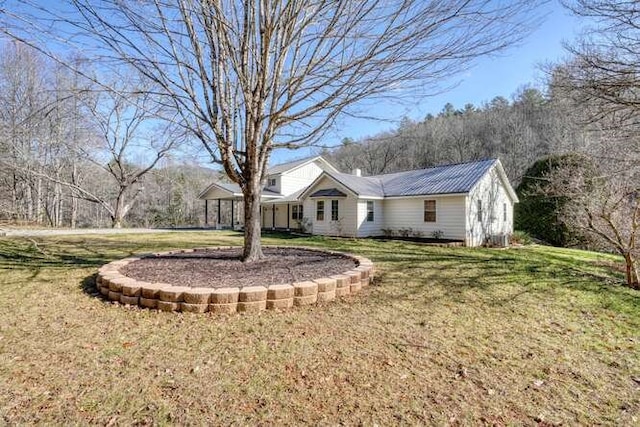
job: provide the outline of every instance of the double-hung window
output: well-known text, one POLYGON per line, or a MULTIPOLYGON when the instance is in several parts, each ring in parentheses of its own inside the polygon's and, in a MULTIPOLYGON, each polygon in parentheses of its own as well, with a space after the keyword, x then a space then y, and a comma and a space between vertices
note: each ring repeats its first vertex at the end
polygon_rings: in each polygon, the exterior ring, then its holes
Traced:
POLYGON ((293 205, 292 208, 292 217, 290 217, 294 220, 302 220, 303 218, 303 206, 301 205, 293 205))
POLYGON ((339 219, 339 201, 337 200, 332 200, 331 203, 331 217, 332 221, 338 221, 339 219))
POLYGON ((322 200, 320 200, 316 202, 316 220, 319 221, 323 221, 324 219, 324 201, 322 200))
POLYGON ((374 220, 374 202, 372 201, 367 201, 366 204, 367 213, 366 217, 366 221, 369 222, 373 222, 374 220))
POLYGON ((436 222, 436 200, 425 200, 424 203, 424 222, 436 222))

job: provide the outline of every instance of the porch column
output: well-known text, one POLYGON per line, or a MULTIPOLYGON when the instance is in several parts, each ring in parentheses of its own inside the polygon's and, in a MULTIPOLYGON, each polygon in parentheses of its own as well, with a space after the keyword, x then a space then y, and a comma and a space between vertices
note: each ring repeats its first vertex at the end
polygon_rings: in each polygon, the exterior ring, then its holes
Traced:
POLYGON ((221 199, 217 199, 217 226, 218 230, 220 228, 221 220, 221 199))
POLYGON ((205 220, 204 222, 206 228, 208 225, 208 199, 205 199, 205 220))
POLYGON ((235 219, 234 210, 235 201, 232 198, 231 203, 231 229, 234 230, 235 219))
POLYGON ((289 232, 290 228, 290 205, 291 204, 287 203, 287 229, 289 232))
POLYGON ((274 204, 272 204, 272 229, 276 230, 274 229, 276 228, 275 225, 276 209, 276 205, 274 204))

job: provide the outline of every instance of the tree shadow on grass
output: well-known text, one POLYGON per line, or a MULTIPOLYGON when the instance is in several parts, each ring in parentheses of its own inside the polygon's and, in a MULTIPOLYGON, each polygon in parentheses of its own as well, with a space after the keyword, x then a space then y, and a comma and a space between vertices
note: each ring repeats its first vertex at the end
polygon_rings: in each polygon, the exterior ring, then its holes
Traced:
POLYGON ((557 293, 572 290, 587 294, 589 298, 599 301, 601 306, 608 307, 620 312, 636 312, 640 306, 640 293, 625 287, 619 272, 596 263, 573 258, 567 254, 557 254, 550 249, 526 250, 494 250, 453 248, 445 250, 416 248, 401 248, 393 246, 387 251, 382 251, 375 257, 374 262, 385 264, 386 270, 379 278, 380 285, 391 284, 388 290, 375 293, 371 297, 381 303, 401 300, 420 301, 428 305, 446 301, 464 304, 473 292, 473 298, 481 298, 484 303, 494 306, 508 305, 527 295, 537 294, 547 299, 557 293))
POLYGON ((90 275, 83 278, 79 286, 82 291, 86 294, 99 299, 103 300, 107 300, 98 290, 96 281, 98 274, 96 273, 90 275))

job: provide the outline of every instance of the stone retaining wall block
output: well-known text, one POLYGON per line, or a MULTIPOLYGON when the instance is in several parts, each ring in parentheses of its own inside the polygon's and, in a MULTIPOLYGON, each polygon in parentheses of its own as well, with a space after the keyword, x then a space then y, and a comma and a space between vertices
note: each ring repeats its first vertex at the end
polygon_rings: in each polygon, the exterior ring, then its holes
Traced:
POLYGON ((267 298, 267 288, 263 286, 247 286, 249 287, 244 287, 240 289, 239 297, 238 302, 254 302, 265 301, 267 298))
POLYGON ((351 283, 351 284, 358 283, 359 283, 362 277, 362 276, 361 272, 352 270, 345 272, 344 274, 350 277, 351 283))
POLYGON ((301 282, 297 282, 293 284, 294 290, 294 297, 300 297, 313 296, 317 295, 318 289, 318 284, 314 282, 310 281, 305 281, 301 282))
POLYGON ((292 299, 294 295, 294 286, 287 284, 283 284, 279 285, 273 285, 269 286, 267 293, 267 300, 273 300, 292 299))
POLYGON ((185 303, 192 304, 203 304, 207 305, 210 301, 210 297, 214 289, 208 288, 200 288, 192 288, 188 291, 185 291, 183 297, 185 303))
POLYGON ((293 298, 279 299, 268 299, 266 302, 266 308, 269 309, 282 309, 282 310, 291 308, 294 304, 294 298, 292 297, 293 298))
POLYGON ((122 286, 122 294, 125 296, 132 297, 136 297, 140 296, 141 292, 141 287, 137 281, 136 283, 130 284, 126 284, 122 286))
POLYGON ((139 297, 137 296, 127 296, 123 293, 120 297, 120 302, 124 304, 131 305, 135 305, 137 306, 139 302, 139 297))
POLYGON ((185 302, 181 302, 181 311, 183 312, 194 313, 203 313, 209 310, 209 304, 205 303, 206 304, 194 304, 185 302))
POLYGON ((297 306, 301 306, 313 304, 317 303, 318 293, 310 295, 302 296, 295 296, 294 299, 294 305, 297 306))
POLYGON ((158 300, 157 303, 157 308, 162 311, 168 312, 179 311, 180 309, 180 303, 178 302, 164 301, 158 300))
POLYGON ((336 288, 349 288, 350 286, 351 280, 350 276, 349 276, 343 274, 339 275, 335 275, 329 277, 332 279, 336 279, 336 288))
POLYGON ((328 278, 329 277, 325 278, 315 279, 314 282, 318 284, 318 293, 325 292, 330 292, 335 290, 336 288, 336 279, 328 278))
POLYGON ((211 295, 210 300, 211 304, 234 304, 238 302, 239 294, 239 288, 218 288, 220 289, 215 289, 211 295))
POLYGON ((154 284, 147 285, 141 288, 141 296, 148 299, 158 299, 160 290, 166 287, 172 286, 168 284, 156 283, 152 283, 154 284))
POLYGON ((154 309, 157 308, 158 300, 156 299, 150 299, 142 297, 140 297, 139 303, 142 307, 154 309))
POLYGON ((172 287, 167 287, 160 289, 159 294, 159 298, 161 301, 172 302, 182 302, 184 293, 190 290, 192 288, 180 286, 170 286, 172 287))
POLYGON ((231 303, 209 304, 209 311, 214 313, 221 314, 231 314, 236 312, 237 310, 237 302, 236 302, 231 303))
POLYGON ((336 288, 335 293, 336 291, 336 297, 344 297, 350 295, 351 291, 350 290, 350 286, 348 286, 344 287, 336 288))
POLYGON ((318 292, 317 297, 317 302, 320 303, 324 303, 335 300, 336 296, 336 289, 331 290, 333 291, 318 292))
MULTIPOLYGON (((250 312, 254 313, 259 311, 266 310, 266 298, 265 300, 253 301, 244 301, 238 302, 237 309, 238 312, 250 312)), ((242 296, 242 291, 240 295, 242 296)))
POLYGON ((352 283, 350 286, 350 290, 351 294, 355 294, 359 292, 361 290, 362 286, 360 281, 356 283, 352 283))

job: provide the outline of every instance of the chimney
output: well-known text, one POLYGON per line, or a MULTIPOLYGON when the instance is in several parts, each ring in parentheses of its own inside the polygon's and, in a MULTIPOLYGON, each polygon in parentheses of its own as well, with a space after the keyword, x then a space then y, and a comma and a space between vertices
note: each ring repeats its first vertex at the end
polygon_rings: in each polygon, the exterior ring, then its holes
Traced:
POLYGON ((354 170, 353 168, 352 175, 356 176, 361 177, 362 175, 361 169, 357 168, 355 168, 354 170))

